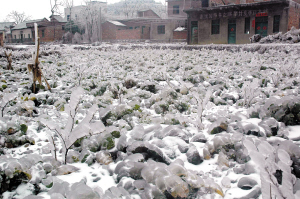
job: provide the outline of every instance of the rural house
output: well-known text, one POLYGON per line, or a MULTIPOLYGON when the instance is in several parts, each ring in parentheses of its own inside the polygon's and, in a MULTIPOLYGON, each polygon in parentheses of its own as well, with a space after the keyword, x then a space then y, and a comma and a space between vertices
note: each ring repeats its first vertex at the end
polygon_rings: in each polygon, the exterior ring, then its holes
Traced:
POLYGON ((61 40, 65 32, 64 28, 65 28, 66 21, 61 17, 56 15, 52 15, 54 16, 50 16, 50 22, 47 18, 42 19, 27 21, 21 23, 12 28, 12 42, 15 43, 34 43, 35 34, 34 31, 34 23, 37 23, 39 28, 39 33, 40 41, 43 42, 50 42, 58 40, 61 40))
POLYGON ((272 34, 280 32, 284 33, 291 29, 292 26, 299 29, 300 5, 300 1, 278 0, 267 0, 258 2, 253 0, 240 0, 222 1, 229 4, 224 5, 219 1, 211 2, 213 1, 203 0, 202 4, 185 10, 188 16, 188 44, 208 44, 212 43, 221 44, 237 44, 250 43, 249 37, 255 34, 259 34, 263 37, 272 34))
POLYGON ((30 43, 34 41, 33 39, 34 37, 34 31, 33 27, 26 26, 28 25, 26 24, 31 24, 38 23, 38 24, 42 22, 47 22, 49 21, 45 18, 43 19, 39 19, 35 20, 25 21, 16 25, 15 27, 11 29, 12 35, 12 43, 30 43))
POLYGON ((3 42, 7 42, 7 43, 11 42, 11 27, 12 29, 15 25, 15 23, 13 22, 0 22, 0 43, 3 42))

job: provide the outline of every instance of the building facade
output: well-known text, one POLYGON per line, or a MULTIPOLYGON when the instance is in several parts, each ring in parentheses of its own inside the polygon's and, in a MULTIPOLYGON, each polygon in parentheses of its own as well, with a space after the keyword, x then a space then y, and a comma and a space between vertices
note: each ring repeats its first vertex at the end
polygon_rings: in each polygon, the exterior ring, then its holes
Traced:
POLYGON ((42 19, 27 21, 21 23, 12 28, 12 43, 34 43, 35 39, 34 23, 37 23, 38 27, 38 33, 40 38, 40 42, 50 42, 54 41, 61 40, 65 32, 65 27, 66 21, 65 23, 64 19, 59 16, 55 15, 51 16, 50 17, 50 22, 47 18, 42 19))
POLYGON ((250 43, 249 39, 253 34, 260 34, 262 37, 280 32, 284 33, 291 29, 292 26, 299 29, 300 5, 297 1, 281 0, 276 0, 268 1, 266 0, 257 2, 257 0, 234 0, 228 1, 223 0, 222 2, 217 1, 213 5, 210 1, 204 7, 192 8, 185 10, 188 16, 188 44, 208 44, 212 43, 219 44, 239 44, 250 43))
POLYGON ((11 41, 11 30, 16 24, 13 22, 0 22, 0 35, 1 33, 0 40, 3 42, 10 43, 11 41))

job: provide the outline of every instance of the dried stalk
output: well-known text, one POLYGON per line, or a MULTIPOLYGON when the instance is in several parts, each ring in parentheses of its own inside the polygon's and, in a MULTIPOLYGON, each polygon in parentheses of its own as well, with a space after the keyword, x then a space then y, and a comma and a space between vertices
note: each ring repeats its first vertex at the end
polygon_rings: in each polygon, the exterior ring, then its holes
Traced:
POLYGON ((12 55, 12 53, 11 51, 8 55, 6 51, 5 50, 5 55, 8 63, 7 68, 7 70, 13 70, 12 66, 11 62, 12 64, 12 57, 11 59, 12 55))
MULTIPOLYGON (((30 73, 32 70, 33 78, 33 85, 32 83, 33 88, 33 92, 36 93, 36 81, 38 81, 41 86, 42 84, 42 77, 43 77, 47 85, 49 91, 50 90, 51 92, 51 88, 43 74, 41 68, 40 69, 39 65, 38 57, 39 55, 40 39, 39 36, 36 40, 36 51, 34 56, 33 57, 33 62, 32 64, 28 64, 28 69, 30 73)), ((35 23, 36 33, 37 33, 37 26, 35 23)), ((37 34, 35 35, 37 36, 37 34)))

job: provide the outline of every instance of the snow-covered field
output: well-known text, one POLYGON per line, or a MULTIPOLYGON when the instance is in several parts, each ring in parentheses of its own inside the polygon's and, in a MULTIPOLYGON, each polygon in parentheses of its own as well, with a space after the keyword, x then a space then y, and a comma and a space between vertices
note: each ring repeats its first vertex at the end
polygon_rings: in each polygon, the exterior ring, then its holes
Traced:
MULTIPOLYGON (((220 46, 209 45, 207 48, 183 50, 180 45, 148 44, 131 45, 123 44, 104 44, 100 46, 69 46, 65 45, 41 46, 40 66, 52 89, 48 91, 45 81, 36 94, 31 92, 32 74, 26 70, 34 47, 24 46, 13 52, 13 71, 6 70, 6 58, 0 56, 0 192, 0 198, 11 199, 30 199, 49 198, 53 199, 132 198, 227 198, 300 198, 300 87, 299 75, 300 63, 299 45, 284 45, 262 46, 258 45, 232 46, 233 50, 220 50, 220 46)), ((223 49, 231 49, 227 44, 223 49)), ((0 48, 0 55, 4 53, 0 48)))

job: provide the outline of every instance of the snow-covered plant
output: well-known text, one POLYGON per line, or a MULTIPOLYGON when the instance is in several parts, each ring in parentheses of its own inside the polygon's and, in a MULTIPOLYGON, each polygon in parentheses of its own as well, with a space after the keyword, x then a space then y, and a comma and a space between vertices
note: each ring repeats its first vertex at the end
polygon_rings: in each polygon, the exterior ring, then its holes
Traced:
POLYGON ((121 104, 122 102, 122 98, 123 96, 126 92, 126 87, 122 87, 124 86, 120 83, 121 84, 116 84, 113 83, 110 85, 110 89, 113 94, 113 98, 118 99, 119 99, 119 103, 121 104))
POLYGON ((210 98, 212 94, 211 89, 209 89, 204 93, 199 92, 193 91, 192 93, 193 97, 197 102, 197 125, 198 129, 203 129, 204 127, 202 121, 203 123, 203 113, 205 109, 206 104, 208 103, 210 98))
POLYGON ((271 75, 271 78, 272 82, 276 88, 277 88, 280 82, 282 74, 279 72, 278 71, 274 71, 271 75))
MULTIPOLYGON (((84 94, 84 90, 80 87, 74 90, 71 95, 69 104, 65 106, 65 111, 68 115, 67 123, 63 129, 62 129, 53 121, 46 120, 45 118, 41 118, 41 122, 50 130, 56 134, 59 138, 62 144, 62 154, 64 158, 64 164, 66 161, 68 151, 77 140, 86 136, 90 136, 101 133, 105 130, 105 127, 101 121, 97 121, 93 120, 94 116, 97 112, 98 108, 97 104, 95 104, 87 110, 87 113, 85 117, 81 122, 77 122, 76 116, 79 110, 79 105, 82 95, 84 94)), ((54 145, 54 150, 56 150, 54 145)), ((52 143, 54 143, 54 139, 52 143)))
POLYGON ((244 99, 244 106, 250 107, 253 102, 254 98, 258 96, 260 92, 257 88, 259 87, 259 81, 256 77, 252 82, 248 81, 245 81, 242 88, 242 95, 244 99))
POLYGON ((17 95, 16 93, 3 93, 4 95, 2 98, 0 105, 1 109, 1 117, 5 116, 4 115, 4 111, 8 104, 15 99, 16 99, 17 95))
POLYGON ((86 77, 89 72, 93 71, 94 67, 91 67, 87 64, 82 64, 76 65, 75 63, 74 69, 76 78, 77 78, 78 85, 76 86, 81 86, 82 80, 86 77))
POLYGON ((296 183, 296 178, 291 172, 291 168, 292 162, 289 154, 285 150, 281 149, 277 150, 266 141, 262 141, 256 146, 253 142, 248 139, 244 139, 243 143, 247 150, 249 155, 254 162, 257 166, 260 172, 261 184, 262 190, 262 194, 263 198, 275 198, 279 199, 290 198, 294 198, 292 186, 296 183), (282 179, 275 178, 278 173, 282 173, 282 179))

